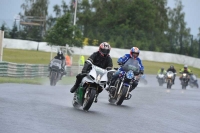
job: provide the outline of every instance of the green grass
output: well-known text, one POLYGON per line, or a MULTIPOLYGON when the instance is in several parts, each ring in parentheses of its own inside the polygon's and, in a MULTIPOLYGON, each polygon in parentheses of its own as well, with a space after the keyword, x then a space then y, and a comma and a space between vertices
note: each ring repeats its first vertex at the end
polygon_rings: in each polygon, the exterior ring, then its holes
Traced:
MULTIPOLYGON (((5 61, 17 63, 37 64, 48 64, 50 61, 51 53, 49 52, 45 52, 33 50, 28 50, 10 49, 4 48, 3 55, 3 61, 5 61)), ((174 65, 174 66, 178 72, 179 70, 179 69, 183 67, 183 64, 167 63, 159 62, 147 61, 143 60, 143 64, 145 68, 145 74, 156 74, 159 68, 160 69, 162 67, 166 69, 169 68, 170 65, 174 65)), ((48 79, 49 78, 40 78, 28 79, 24 79, 10 78, 0 77, 0 83, 8 82, 9 83, 24 83, 41 84, 45 82, 49 82, 48 79)), ((62 81, 59 81, 59 83, 63 84, 67 84, 72 82, 72 80, 75 80, 75 77, 64 77, 62 81)), ((200 76, 200 69, 189 66, 190 69, 198 76, 200 76)), ((73 63, 76 64, 77 64, 79 57, 79 55, 73 55, 73 63)), ((118 67, 117 62, 117 58, 113 58, 113 61, 114 67, 118 67)), ((53 53, 53 58, 56 54, 57 53, 53 53)), ((85 59, 89 58, 87 57, 89 56, 85 56, 85 59)))
MULTIPOLYGON (((49 79, 48 77, 38 78, 28 78, 30 79, 24 78, 18 78, 4 77, 0 77, 0 83, 21 83, 30 84, 45 85, 49 85, 50 83, 49 79)), ((75 81, 75 76, 71 77, 63 77, 62 80, 58 81, 57 85, 58 84, 67 85, 73 84, 75 81)))

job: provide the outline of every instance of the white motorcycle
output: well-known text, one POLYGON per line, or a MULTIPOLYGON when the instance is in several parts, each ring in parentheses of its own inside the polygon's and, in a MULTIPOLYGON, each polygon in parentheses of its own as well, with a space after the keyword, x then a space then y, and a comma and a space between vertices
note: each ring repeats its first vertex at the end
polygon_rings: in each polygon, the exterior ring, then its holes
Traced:
MULTIPOLYGON (((107 75, 109 71, 108 71, 97 66, 92 64, 91 61, 87 60, 92 66, 92 68, 89 73, 85 74, 85 76, 82 80, 76 92, 75 93, 75 99, 73 99, 72 103, 74 107, 78 108, 82 106, 83 106, 83 110, 84 110, 88 111, 90 108, 95 99, 98 95, 107 85, 108 78, 107 75)), ((110 71, 112 71, 111 69, 110 71)))
POLYGON ((60 79, 62 75, 61 72, 61 67, 62 61, 57 59, 53 59, 51 62, 49 68, 50 66, 50 73, 49 77, 50 83, 51 86, 55 86, 56 84, 60 79))
POLYGON ((165 82, 165 77, 164 73, 159 73, 157 76, 158 81, 159 85, 159 86, 163 86, 163 85, 165 82))
POLYGON ((175 77, 174 78, 174 73, 172 71, 168 71, 167 74, 166 78, 167 86, 168 89, 172 89, 171 88, 173 84, 173 80, 175 77))

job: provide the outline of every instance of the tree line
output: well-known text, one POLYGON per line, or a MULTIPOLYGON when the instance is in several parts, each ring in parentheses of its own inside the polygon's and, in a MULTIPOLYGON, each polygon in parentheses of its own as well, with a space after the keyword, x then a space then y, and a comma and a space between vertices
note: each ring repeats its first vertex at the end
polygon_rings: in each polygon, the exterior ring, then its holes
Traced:
POLYGON ((74 15, 74 8, 73 0, 68 4, 63 0, 61 5, 54 5, 53 10, 54 15, 48 13, 49 0, 25 0, 21 7, 24 11, 18 14, 22 17, 31 16, 42 16, 46 18, 40 26, 28 25, 23 25, 17 26, 16 21, 15 21, 11 30, 6 29, 5 24, 1 25, 1 29, 5 29, 5 38, 15 38, 39 41, 45 41, 52 45, 59 45, 64 46, 67 44, 70 46, 76 46, 81 47, 85 45, 89 45, 98 46, 100 42, 106 41, 110 43, 112 47, 129 49, 134 46, 138 47, 142 50, 164 52, 181 54, 196 57, 200 57, 200 33, 197 35, 191 35, 190 30, 185 21, 185 14, 183 11, 183 6, 181 0, 176 0, 175 8, 167 7, 167 0, 78 0, 77 11, 76 25, 73 25, 74 15))

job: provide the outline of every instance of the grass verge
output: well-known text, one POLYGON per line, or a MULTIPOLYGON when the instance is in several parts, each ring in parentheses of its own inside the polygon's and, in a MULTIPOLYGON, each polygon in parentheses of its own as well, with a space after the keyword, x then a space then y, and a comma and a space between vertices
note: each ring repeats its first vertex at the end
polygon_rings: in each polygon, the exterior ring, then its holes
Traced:
MULTIPOLYGON (((46 52, 33 50, 28 50, 12 49, 4 48, 3 57, 3 61, 14 62, 14 63, 33 64, 48 64, 50 61, 51 54, 50 52, 46 52)), ((162 67, 166 69, 168 69, 170 65, 174 65, 175 69, 176 67, 177 73, 183 66, 183 64, 167 63, 160 62, 146 61, 144 60, 142 61, 145 68, 145 74, 156 74, 159 68, 160 69, 162 67)), ((47 77, 45 78, 24 79, 14 78, 0 77, 0 83, 18 83, 37 84, 41 84, 48 83, 49 85, 49 80, 47 77)), ((69 84, 74 82, 75 78, 76 77, 64 77, 63 80, 59 81, 60 84, 69 84)), ((189 66, 189 67, 193 72, 195 74, 199 77, 200 75, 200 69, 189 66)), ((79 55, 73 55, 73 63, 77 64, 79 57, 79 55)), ((118 67, 117 62, 117 58, 113 58, 113 63, 114 67, 118 67)), ((54 52, 52 57, 53 57, 57 54, 55 53, 54 52)), ((87 57, 89 56, 85 56, 85 59, 89 58, 87 57)))
MULTIPOLYGON (((31 79, 23 78, 18 78, 4 77, 0 77, 0 83, 13 83, 26 84, 30 84, 45 85, 50 85, 50 82, 48 77, 38 78, 29 78, 31 79)), ((63 77, 62 80, 58 81, 59 82, 56 84, 60 85, 58 84, 63 85, 70 85, 74 83, 75 81, 75 76, 73 77, 63 77)))

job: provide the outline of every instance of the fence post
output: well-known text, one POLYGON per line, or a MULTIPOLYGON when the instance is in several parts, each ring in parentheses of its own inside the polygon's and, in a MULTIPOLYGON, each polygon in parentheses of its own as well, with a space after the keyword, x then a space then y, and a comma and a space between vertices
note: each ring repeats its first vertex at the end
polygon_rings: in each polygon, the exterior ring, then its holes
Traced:
POLYGON ((0 62, 2 62, 3 50, 3 43, 4 35, 4 31, 0 30, 0 62))

